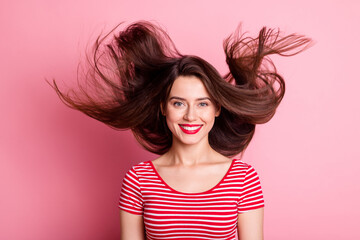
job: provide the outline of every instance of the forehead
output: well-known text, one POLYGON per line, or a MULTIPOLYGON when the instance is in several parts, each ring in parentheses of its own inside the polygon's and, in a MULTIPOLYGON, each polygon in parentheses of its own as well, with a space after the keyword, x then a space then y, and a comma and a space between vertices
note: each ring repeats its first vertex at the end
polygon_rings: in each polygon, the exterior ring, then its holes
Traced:
POLYGON ((208 92, 202 81, 197 77, 195 76, 178 76, 180 77, 176 78, 174 82, 170 91, 169 97, 174 97, 174 96, 183 98, 188 99, 195 99, 199 98, 210 97, 208 92))

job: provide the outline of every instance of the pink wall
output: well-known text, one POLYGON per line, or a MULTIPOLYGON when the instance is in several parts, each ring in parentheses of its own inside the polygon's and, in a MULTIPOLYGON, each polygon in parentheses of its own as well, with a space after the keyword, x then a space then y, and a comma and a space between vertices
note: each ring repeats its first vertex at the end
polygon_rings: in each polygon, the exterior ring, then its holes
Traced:
POLYGON ((0 113, 0 240, 78 240, 119 239, 119 227, 117 203, 122 179, 126 170, 134 163, 155 158, 138 146, 129 132, 117 132, 83 115, 64 106, 44 80, 54 78, 70 86, 74 84, 77 63, 90 36, 94 36, 104 27, 108 29, 121 21, 129 22, 140 19, 155 20, 164 25, 182 53, 196 54, 207 59, 225 73, 224 56, 222 52, 222 41, 242 20, 244 29, 255 35, 262 25, 281 28, 288 33, 296 31, 312 37, 318 43, 303 54, 287 59, 276 58, 277 67, 287 80, 287 94, 275 118, 268 124, 259 127, 255 138, 245 155, 244 160, 254 165, 260 175, 266 200, 265 221, 265 237, 269 240, 337 239, 348 240, 360 239, 360 233, 357 228, 360 215, 360 189, 359 185, 360 157, 359 136, 360 132, 359 81, 359 43, 360 1, 313 0, 291 1, 284 0, 238 1, 123 1, 96 1, 90 0, 68 1, 31 0, 15 1, 1 1, 0 14, 1 43, 0 48, 0 113))

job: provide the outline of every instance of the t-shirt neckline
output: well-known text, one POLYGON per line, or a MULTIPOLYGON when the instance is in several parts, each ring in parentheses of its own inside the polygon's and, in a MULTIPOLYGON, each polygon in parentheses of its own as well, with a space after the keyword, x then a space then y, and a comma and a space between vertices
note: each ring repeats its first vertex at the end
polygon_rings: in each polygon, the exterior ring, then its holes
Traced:
POLYGON ((224 180, 227 177, 233 166, 235 161, 235 159, 232 159, 230 166, 223 177, 222 178, 217 184, 209 189, 202 192, 191 193, 183 192, 177 190, 168 185, 160 175, 153 164, 151 160, 148 161, 151 167, 155 174, 165 186, 173 192, 180 194, 187 195, 194 195, 205 194, 212 191, 218 187, 224 180))

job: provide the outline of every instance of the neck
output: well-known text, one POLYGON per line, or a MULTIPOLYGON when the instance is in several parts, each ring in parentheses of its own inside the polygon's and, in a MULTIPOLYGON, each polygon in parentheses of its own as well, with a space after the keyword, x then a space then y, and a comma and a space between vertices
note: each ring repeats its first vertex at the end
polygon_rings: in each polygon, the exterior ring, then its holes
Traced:
POLYGON ((207 139, 201 142, 196 144, 183 144, 175 140, 173 143, 171 148, 168 153, 165 153, 170 160, 172 165, 180 165, 189 167, 209 161, 213 156, 217 154, 216 151, 212 149, 207 140, 207 139))

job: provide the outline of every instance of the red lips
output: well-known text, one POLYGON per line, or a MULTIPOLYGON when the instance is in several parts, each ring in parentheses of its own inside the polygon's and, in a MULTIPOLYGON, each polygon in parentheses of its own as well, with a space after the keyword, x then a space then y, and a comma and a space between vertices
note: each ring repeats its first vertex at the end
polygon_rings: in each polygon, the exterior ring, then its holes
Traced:
POLYGON ((203 125, 197 124, 179 124, 180 128, 184 133, 189 134, 195 134, 200 131, 200 130, 202 126, 203 125))

